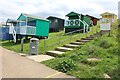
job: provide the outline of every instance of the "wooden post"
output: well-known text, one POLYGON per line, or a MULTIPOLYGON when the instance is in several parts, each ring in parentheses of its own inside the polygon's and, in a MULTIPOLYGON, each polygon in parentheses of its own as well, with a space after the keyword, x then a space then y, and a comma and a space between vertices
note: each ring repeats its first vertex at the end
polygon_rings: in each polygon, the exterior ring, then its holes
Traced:
POLYGON ((44 54, 46 54, 46 38, 45 36, 44 43, 44 54))
POLYGON ((111 35, 111 31, 109 29, 109 38, 111 35))
POLYGON ((59 37, 59 47, 60 45, 60 33, 58 37, 59 37))
POLYGON ((22 37, 21 42, 21 52, 23 52, 23 47, 24 39, 22 37))
POLYGON ((102 36, 102 30, 100 30, 100 36, 102 36))

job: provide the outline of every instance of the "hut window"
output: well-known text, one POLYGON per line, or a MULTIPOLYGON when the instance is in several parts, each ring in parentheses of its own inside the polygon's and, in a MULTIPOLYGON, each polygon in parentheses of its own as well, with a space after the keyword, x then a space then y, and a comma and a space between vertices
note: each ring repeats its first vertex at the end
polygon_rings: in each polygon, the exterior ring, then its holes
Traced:
POLYGON ((51 23, 51 20, 48 21, 51 23))
POLYGON ((55 22, 58 22, 57 18, 56 20, 55 18, 55 22))

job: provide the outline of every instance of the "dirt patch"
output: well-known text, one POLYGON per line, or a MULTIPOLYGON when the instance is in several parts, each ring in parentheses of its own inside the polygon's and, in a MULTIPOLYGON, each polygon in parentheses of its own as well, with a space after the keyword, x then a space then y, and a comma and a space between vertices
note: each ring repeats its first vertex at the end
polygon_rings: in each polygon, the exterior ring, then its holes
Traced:
POLYGON ((94 58, 89 58, 86 60, 91 61, 100 61, 100 59, 94 58))

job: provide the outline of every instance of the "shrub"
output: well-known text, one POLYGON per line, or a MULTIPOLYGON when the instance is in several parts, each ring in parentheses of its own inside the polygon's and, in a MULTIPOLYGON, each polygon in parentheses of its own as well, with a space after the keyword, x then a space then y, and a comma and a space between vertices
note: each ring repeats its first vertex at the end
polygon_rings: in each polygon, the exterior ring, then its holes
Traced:
POLYGON ((93 45, 89 46, 89 47, 86 51, 88 52, 89 56, 94 57, 98 57, 99 54, 100 56, 101 52, 102 50, 103 52, 103 49, 97 46, 93 45))
POLYGON ((118 46, 113 46, 115 47, 111 47, 111 48, 107 50, 108 52, 113 54, 118 55, 119 50, 118 52, 118 46))
POLYGON ((110 43, 105 39, 103 40, 101 40, 99 46, 106 49, 106 48, 110 48, 112 45, 112 43, 110 43))
POLYGON ((77 69, 76 63, 72 60, 68 58, 64 58, 64 60, 59 63, 55 66, 55 70, 56 68, 57 70, 65 73, 69 71, 71 71, 77 69))
POLYGON ((79 61, 80 59, 79 55, 75 54, 71 54, 70 57, 71 59, 75 61, 79 61))
POLYGON ((93 45, 90 45, 87 51, 88 51, 89 55, 90 54, 96 53, 94 52, 98 49, 93 45))

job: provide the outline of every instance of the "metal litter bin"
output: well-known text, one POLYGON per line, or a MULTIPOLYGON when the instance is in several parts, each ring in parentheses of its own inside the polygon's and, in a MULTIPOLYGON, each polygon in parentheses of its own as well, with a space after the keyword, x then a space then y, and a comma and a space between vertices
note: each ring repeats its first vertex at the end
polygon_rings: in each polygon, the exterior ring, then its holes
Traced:
POLYGON ((29 51, 30 55, 38 55, 38 49, 39 39, 35 38, 31 38, 30 41, 30 50, 29 51))

